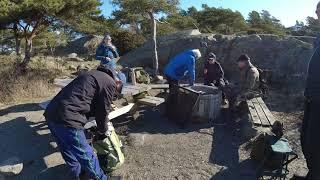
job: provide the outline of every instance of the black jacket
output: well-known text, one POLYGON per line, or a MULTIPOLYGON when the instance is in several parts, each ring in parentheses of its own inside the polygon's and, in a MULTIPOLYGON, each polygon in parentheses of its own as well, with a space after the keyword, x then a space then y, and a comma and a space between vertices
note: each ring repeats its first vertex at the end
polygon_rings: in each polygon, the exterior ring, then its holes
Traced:
POLYGON ((214 80, 218 81, 222 79, 224 79, 224 72, 219 62, 215 61, 215 63, 213 64, 208 63, 210 62, 206 62, 205 67, 206 70, 207 68, 207 74, 205 74, 205 79, 210 80, 214 80))
POLYGON ((107 117, 114 94, 116 89, 116 85, 113 79, 107 74, 103 72, 95 70, 93 70, 80 75, 60 91, 53 99, 50 103, 45 111, 44 115, 47 121, 59 124, 62 124, 66 126, 79 129, 83 129, 83 127, 88 121, 87 117, 94 116, 96 120, 99 132, 106 132, 106 121, 108 121, 108 117, 107 117))

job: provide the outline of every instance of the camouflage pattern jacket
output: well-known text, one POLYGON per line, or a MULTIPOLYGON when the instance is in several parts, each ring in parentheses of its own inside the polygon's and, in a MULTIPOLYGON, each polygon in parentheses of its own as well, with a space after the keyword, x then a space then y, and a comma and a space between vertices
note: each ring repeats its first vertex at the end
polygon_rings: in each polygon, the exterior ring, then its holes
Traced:
POLYGON ((240 96, 248 98, 248 96, 252 96, 252 94, 256 94, 259 93, 259 72, 257 68, 250 63, 249 63, 248 67, 240 71, 240 85, 241 89, 240 96))

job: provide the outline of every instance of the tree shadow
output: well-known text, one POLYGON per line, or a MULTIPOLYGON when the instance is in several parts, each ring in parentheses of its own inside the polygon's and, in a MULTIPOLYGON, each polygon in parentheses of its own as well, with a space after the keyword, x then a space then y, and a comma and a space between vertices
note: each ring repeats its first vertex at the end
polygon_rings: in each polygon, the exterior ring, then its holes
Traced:
POLYGON ((256 174, 255 171, 257 164, 251 160, 245 160, 243 161, 235 164, 231 167, 227 167, 226 169, 223 169, 210 178, 212 180, 234 180, 239 179, 248 180, 256 180, 258 179, 256 174))
POLYGON ((245 160, 241 162, 239 155, 239 148, 240 146, 248 140, 242 137, 240 131, 243 125, 242 123, 236 123, 230 119, 230 113, 227 109, 223 109, 222 114, 222 119, 226 121, 226 125, 218 125, 214 126, 214 131, 212 145, 212 150, 209 158, 209 162, 222 167, 220 171, 214 175, 211 179, 218 180, 229 180, 240 179, 242 178, 248 180, 252 179, 256 179, 256 175, 255 175, 253 162, 250 160, 245 160))
POLYGON ((0 146, 0 161, 3 161, 11 157, 16 157, 20 159, 24 166, 22 172, 18 175, 6 179, 65 179, 69 179, 68 174, 68 169, 64 166, 57 166, 51 168, 52 164, 57 164, 60 160, 60 155, 55 145, 53 145, 54 139, 51 137, 50 132, 47 127, 46 122, 42 122, 36 123, 29 121, 24 117, 18 117, 11 120, 0 124, 0 138, 2 142, 0 146))
POLYGON ((11 113, 15 113, 31 111, 37 111, 42 110, 40 106, 39 107, 38 103, 28 103, 24 104, 15 105, 2 109, 0 109, 0 116, 1 116, 11 113))
POLYGON ((159 108, 143 107, 139 111, 139 116, 136 120, 132 120, 131 116, 123 116, 112 121, 114 126, 117 130, 117 132, 123 135, 126 135, 130 133, 139 133, 160 134, 174 134, 191 132, 195 131, 199 131, 200 129, 212 127, 212 122, 198 123, 188 123, 183 126, 175 122, 171 121, 160 112, 159 108))

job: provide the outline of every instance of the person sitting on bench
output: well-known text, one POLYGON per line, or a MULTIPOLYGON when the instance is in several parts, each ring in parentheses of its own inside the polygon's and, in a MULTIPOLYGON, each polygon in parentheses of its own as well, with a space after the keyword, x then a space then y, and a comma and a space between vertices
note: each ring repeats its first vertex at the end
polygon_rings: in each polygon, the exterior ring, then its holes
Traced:
POLYGON ((229 106, 231 110, 239 109, 240 108, 236 108, 236 104, 243 102, 244 100, 253 98, 259 91, 259 72, 257 68, 251 63, 250 57, 246 54, 242 54, 238 59, 237 61, 240 72, 240 83, 238 87, 232 87, 228 89, 230 89, 226 94, 228 98, 229 102, 229 106))

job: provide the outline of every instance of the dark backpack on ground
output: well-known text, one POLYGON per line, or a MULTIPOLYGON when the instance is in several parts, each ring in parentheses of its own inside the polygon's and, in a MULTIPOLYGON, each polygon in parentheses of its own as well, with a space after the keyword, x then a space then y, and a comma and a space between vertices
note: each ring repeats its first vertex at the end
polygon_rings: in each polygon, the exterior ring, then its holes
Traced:
POLYGON ((272 170, 277 169, 282 166, 283 162, 285 158, 285 155, 273 152, 271 146, 271 142, 273 138, 277 138, 275 136, 267 134, 268 133, 263 133, 258 136, 253 143, 252 149, 250 155, 251 159, 252 159, 258 162, 264 167, 272 170))
POLYGON ((272 151, 272 149, 271 145, 275 142, 281 139, 281 138, 283 134, 283 125, 281 122, 277 121, 272 125, 271 133, 262 133, 258 135, 255 139, 252 144, 252 147, 250 155, 251 159, 255 160, 259 162, 265 167, 272 170, 277 169, 282 166, 283 163, 285 158, 285 155, 280 153, 276 153, 272 151))

